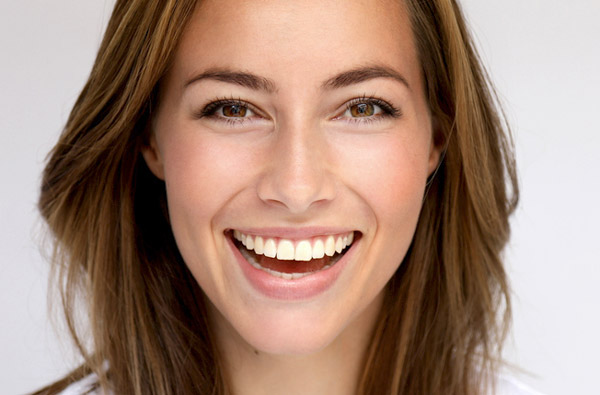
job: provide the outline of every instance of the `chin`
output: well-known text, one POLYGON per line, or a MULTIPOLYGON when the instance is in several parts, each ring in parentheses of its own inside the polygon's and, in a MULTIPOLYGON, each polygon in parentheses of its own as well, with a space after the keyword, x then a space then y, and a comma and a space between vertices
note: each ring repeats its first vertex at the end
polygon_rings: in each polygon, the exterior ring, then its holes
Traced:
POLYGON ((247 343, 256 350, 260 352, 275 355, 308 355, 317 353, 327 347, 338 337, 341 331, 330 328, 322 328, 321 325, 298 325, 297 323, 291 327, 285 324, 279 325, 273 323, 270 325, 263 325, 256 331, 240 334, 245 341, 247 343))

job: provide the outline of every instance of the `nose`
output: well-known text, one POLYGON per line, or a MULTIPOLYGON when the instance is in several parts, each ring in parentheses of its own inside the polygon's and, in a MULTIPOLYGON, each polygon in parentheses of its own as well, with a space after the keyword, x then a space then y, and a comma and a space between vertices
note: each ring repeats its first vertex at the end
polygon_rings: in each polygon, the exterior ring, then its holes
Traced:
POLYGON ((336 194, 335 178, 331 169, 326 140, 321 132, 315 128, 303 127, 298 124, 282 127, 275 131, 274 140, 265 159, 267 164, 266 169, 259 181, 257 189, 259 198, 269 206, 283 208, 294 214, 304 213, 317 206, 321 206, 334 199, 336 194))

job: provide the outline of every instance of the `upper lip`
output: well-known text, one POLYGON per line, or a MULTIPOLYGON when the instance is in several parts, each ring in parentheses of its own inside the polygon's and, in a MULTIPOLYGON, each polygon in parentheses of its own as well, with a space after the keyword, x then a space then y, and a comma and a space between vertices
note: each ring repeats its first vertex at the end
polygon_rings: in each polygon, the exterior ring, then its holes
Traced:
POLYGON ((276 238, 297 239, 305 239, 318 236, 336 235, 341 234, 348 233, 352 231, 356 231, 356 229, 345 227, 312 226, 312 227, 295 228, 289 227, 271 227, 255 228, 241 227, 228 229, 231 230, 237 230, 244 234, 256 236, 276 238))

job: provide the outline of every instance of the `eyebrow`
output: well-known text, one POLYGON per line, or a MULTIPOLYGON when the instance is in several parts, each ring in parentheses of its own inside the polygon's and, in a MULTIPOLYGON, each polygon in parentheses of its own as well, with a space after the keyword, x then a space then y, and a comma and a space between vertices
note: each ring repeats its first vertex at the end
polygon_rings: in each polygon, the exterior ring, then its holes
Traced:
MULTIPOLYGON (((260 90, 271 94, 277 90, 276 85, 273 80, 250 73, 219 68, 213 68, 195 76, 185 83, 185 87, 201 80, 209 79, 234 84, 254 90, 260 90)), ((342 72, 327 80, 322 85, 322 89, 336 89, 345 87, 373 79, 380 78, 391 78, 401 83, 410 89, 408 81, 398 72, 390 67, 377 65, 361 67, 342 72)))
POLYGON ((198 81, 208 79, 220 81, 234 84, 254 90, 259 90, 271 93, 276 91, 276 86, 274 82, 264 77, 262 77, 249 73, 238 71, 234 71, 226 69, 214 68, 215 69, 210 69, 194 77, 185 83, 185 88, 198 81))
POLYGON ((406 78, 401 74, 392 68, 385 66, 375 65, 377 66, 372 66, 360 67, 343 72, 329 79, 323 83, 323 88, 328 89, 335 89, 344 87, 377 78, 391 78, 401 83, 409 89, 411 88, 406 78))

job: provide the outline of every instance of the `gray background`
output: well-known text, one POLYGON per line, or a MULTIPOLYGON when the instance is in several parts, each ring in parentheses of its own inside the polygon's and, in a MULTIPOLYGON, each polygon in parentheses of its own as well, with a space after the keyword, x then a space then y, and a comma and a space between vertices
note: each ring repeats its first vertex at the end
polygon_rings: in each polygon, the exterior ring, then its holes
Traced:
MULTIPOLYGON (((497 1, 467 0, 463 2, 484 59, 497 86, 515 134, 523 198, 513 221, 513 237, 505 255, 514 293, 515 326, 505 354, 508 360, 530 372, 518 375, 522 381, 547 394, 597 394, 600 347, 600 259, 598 255, 600 214, 599 207, 600 180, 598 163, 600 88, 600 2, 596 0, 511 0, 497 1)), ((113 1, 52 0, 1 0, 0 5, 0 214, 0 393, 14 394, 32 390, 59 377, 78 362, 68 342, 60 339, 61 325, 56 334, 49 322, 46 305, 48 267, 42 253, 43 229, 36 210, 39 180, 44 159, 60 131, 92 65, 113 1)))

